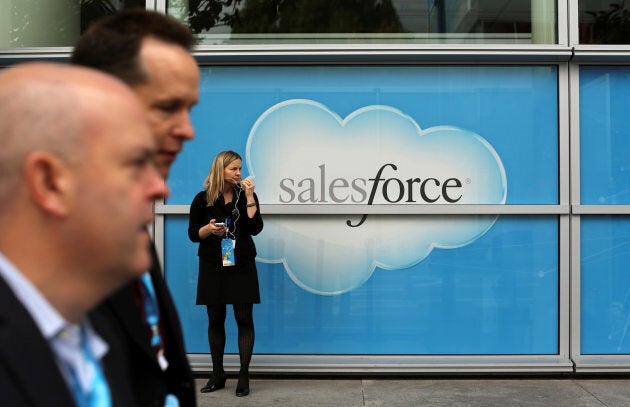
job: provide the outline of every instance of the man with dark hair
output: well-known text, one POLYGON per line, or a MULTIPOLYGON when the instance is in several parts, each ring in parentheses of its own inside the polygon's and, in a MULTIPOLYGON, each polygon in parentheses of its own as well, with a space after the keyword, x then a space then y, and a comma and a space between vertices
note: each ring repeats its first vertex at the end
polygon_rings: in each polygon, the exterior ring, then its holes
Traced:
MULTIPOLYGON (((190 110, 197 103, 199 95, 199 69, 190 52, 194 41, 189 29, 173 18, 160 13, 138 9, 128 9, 98 21, 87 30, 77 42, 71 57, 72 63, 91 67, 112 74, 127 83, 145 105, 152 130, 158 145, 157 166, 165 179, 172 165, 184 142, 193 139, 194 131, 190 119, 190 110)), ((194 381, 185 350, 181 325, 171 296, 162 275, 155 249, 152 244, 153 265, 147 273, 105 301, 96 312, 107 315, 126 342, 133 388, 138 406, 196 406, 194 381)))
POLYGON ((91 67, 114 75, 130 86, 140 97, 147 107, 160 147, 158 160, 162 173, 167 176, 171 165, 182 148, 183 142, 192 139, 194 134, 189 115, 190 109, 197 103, 199 94, 199 71, 195 60, 190 53, 195 40, 189 29, 173 18, 160 13, 138 9, 127 9, 97 22, 84 33, 75 45, 71 58, 71 63, 91 67))

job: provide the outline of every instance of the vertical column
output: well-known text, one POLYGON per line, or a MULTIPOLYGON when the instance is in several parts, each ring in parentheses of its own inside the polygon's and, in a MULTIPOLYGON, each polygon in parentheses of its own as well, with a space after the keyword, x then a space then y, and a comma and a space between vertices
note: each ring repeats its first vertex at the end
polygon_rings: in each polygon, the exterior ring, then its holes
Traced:
POLYGON ((57 46, 71 46, 76 40, 80 33, 80 2, 73 0, 1 0, 0 5, 0 47, 34 47, 57 46))
POLYGON ((555 14, 556 6, 556 1, 550 0, 531 0, 531 17, 532 43, 537 44, 556 44, 556 18, 555 14))

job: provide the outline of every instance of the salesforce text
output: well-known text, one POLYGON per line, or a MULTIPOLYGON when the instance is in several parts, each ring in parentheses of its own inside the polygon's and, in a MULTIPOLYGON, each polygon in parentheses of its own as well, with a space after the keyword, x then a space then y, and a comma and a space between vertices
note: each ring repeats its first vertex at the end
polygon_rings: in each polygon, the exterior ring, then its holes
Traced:
MULTIPOLYGON (((337 203, 343 203, 349 201, 356 203, 364 203, 367 197, 367 205, 372 205, 377 192, 386 201, 390 203, 398 203, 402 201, 409 203, 420 201, 426 203, 434 203, 441 199, 448 203, 457 203, 462 197, 461 191, 462 183, 458 178, 449 178, 442 180, 432 177, 424 178, 410 178, 403 181, 397 178, 383 178, 383 171, 390 166, 395 172, 397 168, 396 164, 389 163, 381 166, 374 177, 369 179, 357 178, 349 181, 343 178, 334 178, 327 184, 325 163, 319 166, 320 172, 319 181, 312 178, 305 178, 296 182, 294 178, 285 178, 280 181, 280 187, 283 192, 278 199, 283 203, 290 203, 296 200, 300 203, 325 203, 331 201, 337 203), (367 190, 368 181, 372 181, 369 197, 367 190)), ((367 219, 367 214, 362 216, 358 224, 352 225, 349 219, 346 223, 352 227, 358 227, 367 219)))

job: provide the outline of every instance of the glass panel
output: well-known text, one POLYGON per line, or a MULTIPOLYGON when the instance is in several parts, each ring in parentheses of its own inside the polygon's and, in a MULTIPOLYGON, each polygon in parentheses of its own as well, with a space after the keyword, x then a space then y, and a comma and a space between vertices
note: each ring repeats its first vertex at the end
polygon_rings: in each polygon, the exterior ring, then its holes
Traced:
MULTIPOLYGON (((308 284, 298 284, 298 278, 302 270, 288 259, 268 263, 263 256, 281 246, 298 247, 294 238, 279 234, 269 225, 288 218, 279 215, 267 216, 263 214, 266 224, 265 229, 255 239, 258 250, 258 268, 261 291, 261 303, 254 306, 256 326, 256 353, 273 354, 420 354, 433 355, 456 354, 488 355, 509 354, 558 354, 558 221, 556 216, 500 216, 485 235, 465 246, 434 248, 423 260, 397 268, 376 268, 354 288, 341 294, 320 295, 308 284)), ((188 218, 184 215, 168 215, 166 221, 165 260, 166 278, 176 302, 185 333, 187 350, 191 353, 208 353, 207 334, 207 318, 204 306, 195 305, 198 263, 197 246, 189 241, 187 235, 188 218)), ((362 265, 349 265, 340 256, 337 264, 322 268, 322 275, 353 275, 362 265)), ((226 353, 237 353, 237 332, 231 308, 228 306, 226 353)), ((296 256, 315 254, 315 261, 321 261, 334 236, 302 249, 296 256)), ((329 216, 300 216, 306 234, 329 216)), ((450 228, 460 228, 462 224, 479 220, 475 215, 446 218, 450 228)), ((440 217, 424 216, 399 216, 400 221, 410 224, 426 223, 440 217)), ((394 255, 425 250, 421 247, 392 250, 394 255)), ((372 264, 367 252, 360 260, 372 264)))
POLYGON ((127 8, 138 7, 145 8, 146 0, 81 0, 81 31, 85 30, 91 23, 105 16, 113 14, 117 11, 127 8))
POLYGON ((71 46, 75 43, 82 31, 93 21, 127 7, 145 7, 146 0, 82 0, 78 2, 74 0, 1 0, 0 5, 0 48, 71 46))
MULTIPOLYGON (((419 197, 421 185, 415 182, 410 188, 408 180, 437 178, 439 182, 458 176, 464 192, 460 203, 558 204, 558 127, 557 66, 307 66, 291 67, 257 66, 253 67, 202 67, 201 101, 191 114, 197 137, 186 145, 180 159, 174 163, 169 180, 172 190, 168 204, 189 204, 205 179, 213 156, 221 150, 233 149, 243 155, 246 175, 255 175, 259 197, 264 204, 301 203, 391 203, 410 204, 426 203, 419 197), (373 181, 379 168, 389 163, 398 167, 383 167, 382 181, 373 181), (314 183, 311 194, 304 183, 314 183), (369 200, 375 185, 374 201, 369 200)), ((428 197, 430 201, 443 192, 435 190, 428 197)), ((443 199, 435 203, 450 203, 443 199)))
POLYGON ((510 43, 523 44, 556 42, 556 2, 548 0, 348 0, 341 1, 315 0, 280 1, 274 0, 167 0, 167 12, 188 23, 204 44, 277 43, 510 43))
POLYGON ((627 111, 630 104, 630 67, 614 66, 581 66, 580 71, 580 111, 581 187, 581 204, 630 204, 630 178, 626 171, 630 171, 630 116, 627 111))
POLYGON ((579 42, 582 44, 630 44, 630 2, 623 0, 609 0, 605 1, 597 0, 579 0, 579 4, 578 8, 579 14, 579 42))
POLYGON ((581 221, 581 354, 630 354, 630 271, 628 267, 630 260, 630 216, 588 216, 582 215, 581 221))

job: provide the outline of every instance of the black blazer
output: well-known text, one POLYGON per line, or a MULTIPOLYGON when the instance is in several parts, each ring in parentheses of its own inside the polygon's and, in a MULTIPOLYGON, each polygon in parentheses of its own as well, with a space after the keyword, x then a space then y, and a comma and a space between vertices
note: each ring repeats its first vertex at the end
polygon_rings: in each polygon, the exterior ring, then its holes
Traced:
MULTIPOLYGON (((3 278, 0 277, 0 400, 4 406, 21 407, 75 406, 74 399, 57 365, 53 351, 26 309, 14 294, 3 278)), ((107 341, 110 349, 104 362, 104 368, 111 392, 114 405, 120 407, 134 406, 134 402, 129 380, 125 373, 120 344, 107 335, 102 336, 107 341)), ((93 325, 99 322, 92 320, 93 325)))
MULTIPOLYGON (((196 194, 190 206, 188 234, 190 241, 199 243, 197 255, 202 259, 219 267, 222 265, 221 240, 225 237, 212 234, 202 240, 199 236, 199 230, 210 222, 214 218, 218 222, 224 222, 227 216, 233 220, 229 230, 237 241, 234 254, 237 267, 254 262, 257 254, 255 244, 252 237, 257 235, 263 230, 263 222, 259 207, 252 219, 247 216, 247 200, 244 193, 234 188, 233 201, 225 205, 222 194, 211 206, 207 207, 206 191, 203 190, 196 194), (232 213, 237 208, 239 215, 237 220, 232 213), (240 193, 241 197, 237 198, 240 193)), ((258 207, 258 199, 256 194, 253 196, 258 207)))
POLYGON ((136 303, 132 285, 127 285, 110 297, 93 312, 109 321, 107 329, 115 329, 123 340, 131 383, 136 400, 136 404, 143 407, 163 407, 166 394, 173 394, 178 397, 181 407, 196 406, 196 399, 193 375, 187 358, 181 326, 178 314, 162 273, 154 246, 150 244, 153 262, 150 272, 159 306, 161 321, 164 333, 165 353, 169 366, 165 373, 160 367, 154 351, 150 345, 150 334, 146 327, 141 310, 136 303))

